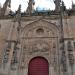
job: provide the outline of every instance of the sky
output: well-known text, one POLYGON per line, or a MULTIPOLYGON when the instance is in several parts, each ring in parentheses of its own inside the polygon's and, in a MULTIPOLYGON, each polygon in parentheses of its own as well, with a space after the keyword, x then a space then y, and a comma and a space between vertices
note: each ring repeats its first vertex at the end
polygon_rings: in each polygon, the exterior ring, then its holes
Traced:
MULTIPOLYGON (((54 4, 53 0, 35 0, 35 7, 33 8, 37 9, 35 8, 44 9, 48 9, 53 10, 55 8, 55 4, 54 4)), ((18 8, 19 4, 21 4, 21 10, 24 11, 25 11, 28 5, 28 1, 30 0, 11 0, 11 10, 16 11, 18 8)), ((65 4, 68 9, 71 8, 72 2, 73 1, 75 4, 75 0, 67 0, 63 0, 65 4)), ((0 0, 1 7, 4 3, 5 1, 5 0, 0 0)))

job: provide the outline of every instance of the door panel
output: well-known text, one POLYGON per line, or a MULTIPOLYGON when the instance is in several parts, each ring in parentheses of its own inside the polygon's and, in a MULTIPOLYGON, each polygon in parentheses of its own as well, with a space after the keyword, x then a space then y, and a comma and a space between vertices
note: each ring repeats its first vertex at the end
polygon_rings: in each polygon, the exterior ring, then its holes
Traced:
POLYGON ((33 58, 30 62, 29 64, 28 75, 49 75, 49 67, 48 62, 45 58, 41 57, 35 57, 37 58, 33 58))

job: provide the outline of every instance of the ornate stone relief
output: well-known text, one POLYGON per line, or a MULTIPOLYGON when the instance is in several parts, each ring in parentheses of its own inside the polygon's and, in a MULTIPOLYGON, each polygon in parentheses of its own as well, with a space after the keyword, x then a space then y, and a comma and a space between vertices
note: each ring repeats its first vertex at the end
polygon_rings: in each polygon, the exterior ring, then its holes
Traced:
POLYGON ((39 22, 33 23, 25 27, 21 36, 22 37, 23 49, 22 56, 23 54, 22 59, 23 60, 22 63, 23 67, 25 64, 25 67, 28 67, 28 64, 31 59, 37 56, 41 56, 46 58, 47 60, 48 58, 49 64, 50 64, 54 66, 56 69, 57 65, 57 60, 58 62, 57 55, 57 51, 56 53, 57 47, 56 48, 57 44, 56 46, 57 42, 57 37, 59 37, 57 33, 58 33, 58 31, 55 26, 47 22, 45 22, 41 20, 39 22))
POLYGON ((33 50, 29 52, 32 54, 37 53, 41 53, 44 52, 42 53, 46 52, 45 53, 49 51, 49 49, 47 45, 48 44, 42 43, 44 42, 41 42, 33 44, 32 49, 33 50))
POLYGON ((27 37, 34 37, 38 36, 39 37, 38 33, 36 32, 43 32, 41 33, 42 37, 52 37, 56 36, 56 38, 59 34, 59 31, 57 27, 55 27, 57 26, 53 24, 43 20, 39 20, 41 21, 37 21, 27 25, 27 26, 24 27, 22 31, 23 31, 21 36, 22 38, 27 37))

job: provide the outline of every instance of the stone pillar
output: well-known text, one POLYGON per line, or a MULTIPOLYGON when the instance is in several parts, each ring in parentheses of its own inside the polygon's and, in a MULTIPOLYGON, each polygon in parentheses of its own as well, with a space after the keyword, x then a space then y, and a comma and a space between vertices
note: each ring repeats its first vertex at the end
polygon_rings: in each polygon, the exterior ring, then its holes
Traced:
POLYGON ((49 75, 57 75, 58 73, 54 71, 54 67, 52 66, 50 67, 49 68, 49 75))

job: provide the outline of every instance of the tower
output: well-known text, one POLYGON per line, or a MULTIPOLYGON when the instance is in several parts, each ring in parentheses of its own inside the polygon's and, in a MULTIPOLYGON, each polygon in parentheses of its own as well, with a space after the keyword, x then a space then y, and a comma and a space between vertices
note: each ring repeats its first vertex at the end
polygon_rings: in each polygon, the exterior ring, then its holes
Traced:
POLYGON ((75 5, 73 1, 73 0, 72 1, 72 9, 75 10, 75 5))
POLYGON ((60 10, 60 4, 61 0, 54 0, 55 6, 55 10, 58 11, 60 10))
POLYGON ((0 4, 0 17, 1 15, 1 2, 0 4))
POLYGON ((11 0, 6 0, 1 11, 1 14, 4 15, 8 15, 10 11, 11 5, 11 0))
POLYGON ((31 15, 32 12, 33 14, 35 2, 33 1, 35 0, 29 0, 28 6, 26 12, 27 14, 31 15))

